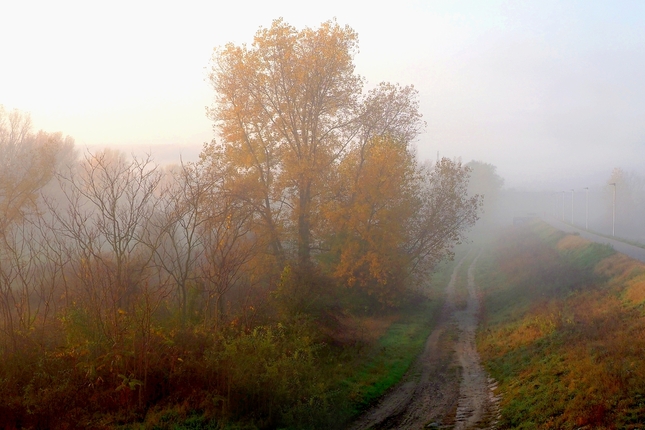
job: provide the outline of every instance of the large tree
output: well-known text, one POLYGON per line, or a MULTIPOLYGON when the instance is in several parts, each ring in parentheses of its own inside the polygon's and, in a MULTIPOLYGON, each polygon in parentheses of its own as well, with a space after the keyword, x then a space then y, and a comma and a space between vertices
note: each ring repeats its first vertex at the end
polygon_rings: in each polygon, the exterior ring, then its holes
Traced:
POLYGON ((357 146, 342 160, 334 186, 333 198, 326 205, 327 253, 322 260, 331 263, 330 272, 349 286, 357 286, 379 296, 382 300, 403 286, 401 282, 408 265, 401 247, 406 242, 408 224, 418 210, 419 178, 414 157, 404 142, 398 141, 389 136, 371 138, 366 144, 357 146))
POLYGON ((332 274, 342 279, 346 285, 360 287, 383 303, 393 303, 405 288, 422 285, 429 273, 441 259, 451 256, 452 246, 464 240, 466 230, 476 222, 481 206, 481 196, 467 194, 470 170, 459 161, 443 158, 435 164, 419 164, 411 150, 405 145, 389 137, 373 138, 370 143, 351 153, 341 163, 335 199, 329 203, 327 233, 329 248, 324 260, 330 267, 332 274))
POLYGON ((341 161, 348 154, 363 151, 374 137, 388 135, 405 146, 416 137, 422 126, 414 88, 383 83, 367 94, 363 95, 363 79, 355 73, 353 59, 357 49, 357 35, 351 28, 338 25, 335 21, 324 22, 318 29, 306 28, 300 32, 279 19, 269 28, 259 30, 251 46, 230 44, 216 50, 213 56, 210 80, 216 93, 215 105, 208 111, 220 138, 205 148, 201 158, 225 180, 223 186, 231 196, 245 201, 253 207, 260 228, 257 233, 266 237, 279 266, 283 266, 293 249, 300 268, 310 265, 312 247, 317 247, 319 239, 313 235, 322 218, 320 209, 329 195, 329 186, 341 161))

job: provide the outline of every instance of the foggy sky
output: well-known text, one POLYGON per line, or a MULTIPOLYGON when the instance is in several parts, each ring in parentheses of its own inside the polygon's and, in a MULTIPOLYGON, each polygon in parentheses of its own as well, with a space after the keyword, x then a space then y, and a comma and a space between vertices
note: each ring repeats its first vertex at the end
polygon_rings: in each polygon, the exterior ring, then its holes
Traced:
POLYGON ((302 2, 218 1, 190 1, 167 5, 149 1, 84 2, 12 1, 0 7, 0 105, 31 112, 35 127, 51 131, 61 131, 74 137, 78 145, 120 145, 127 150, 138 144, 145 148, 172 144, 178 153, 196 154, 203 143, 212 138, 211 124, 203 115, 214 94, 204 79, 212 48, 227 43, 250 43, 256 30, 280 16, 295 27, 315 26, 332 17, 358 31, 360 52, 355 59, 358 73, 367 79, 369 88, 382 80, 414 85, 421 93, 421 110, 429 126, 417 142, 419 157, 434 159, 437 155, 479 160, 496 165, 508 187, 568 189, 605 181, 614 167, 642 172, 645 156, 645 1, 406 1, 371 3, 344 1, 313 2, 304 9, 302 2))

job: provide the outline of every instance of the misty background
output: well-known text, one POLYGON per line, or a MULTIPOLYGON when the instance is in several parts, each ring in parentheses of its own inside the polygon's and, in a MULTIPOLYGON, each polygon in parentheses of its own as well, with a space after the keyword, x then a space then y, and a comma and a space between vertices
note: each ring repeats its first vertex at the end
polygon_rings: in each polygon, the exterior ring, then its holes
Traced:
POLYGON ((360 52, 355 59, 358 72, 368 80, 368 88, 386 80, 413 85, 420 91, 421 110, 428 127, 416 142, 420 158, 433 160, 439 156, 460 157, 465 162, 477 159, 496 166, 508 189, 559 191, 604 186, 615 167, 638 173, 644 158, 645 111, 644 62, 645 3, 634 1, 486 1, 414 1, 365 3, 332 1, 303 7, 291 1, 263 2, 184 2, 180 5, 144 1, 103 3, 26 1, 5 3, 2 8, 1 56, 10 67, 0 67, 0 92, 5 108, 31 112, 35 129, 59 130, 74 137, 79 147, 119 146, 127 151, 153 151, 157 162, 195 159, 202 146, 213 138, 212 126, 204 114, 213 94, 204 79, 212 48, 229 43, 250 43, 256 30, 278 16, 298 28, 314 26, 332 17, 358 31, 360 52))

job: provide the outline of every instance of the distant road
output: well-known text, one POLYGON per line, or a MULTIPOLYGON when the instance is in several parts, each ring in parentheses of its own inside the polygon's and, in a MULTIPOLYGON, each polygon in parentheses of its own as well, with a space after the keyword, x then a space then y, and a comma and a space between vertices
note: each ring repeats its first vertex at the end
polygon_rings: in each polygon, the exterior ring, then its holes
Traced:
POLYGON ((545 222, 558 229, 568 233, 573 233, 575 232, 580 234, 580 236, 597 243, 609 244, 617 251, 638 260, 645 262, 645 249, 623 242, 594 234, 585 230, 560 221, 552 217, 542 218, 545 222))

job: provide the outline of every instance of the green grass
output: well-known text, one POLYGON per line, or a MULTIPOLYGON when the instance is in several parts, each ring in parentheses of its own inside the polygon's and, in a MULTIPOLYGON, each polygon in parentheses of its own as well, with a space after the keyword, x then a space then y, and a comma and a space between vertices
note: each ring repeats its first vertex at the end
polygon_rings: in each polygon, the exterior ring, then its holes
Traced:
POLYGON ((426 340, 434 328, 444 301, 444 291, 457 260, 468 250, 464 248, 457 251, 457 257, 452 261, 443 261, 433 274, 425 293, 430 299, 412 304, 401 311, 400 316, 371 349, 359 357, 346 369, 350 370, 341 383, 342 396, 349 399, 346 411, 348 418, 354 417, 371 405, 404 377, 424 348, 426 340))
POLYGON ((480 258, 477 276, 478 283, 484 292, 484 318, 477 337, 478 348, 486 369, 499 383, 502 417, 500 429, 636 429, 645 419, 645 364, 642 360, 642 352, 645 348, 645 316, 640 307, 632 302, 642 296, 633 293, 630 300, 622 298, 627 288, 644 288, 629 281, 640 274, 639 263, 629 263, 610 248, 571 237, 542 224, 536 224, 527 228, 517 229, 505 234, 491 251, 480 258))
POLYGON ((434 327, 434 322, 440 309, 440 301, 432 300, 407 308, 402 314, 401 318, 392 324, 384 335, 368 354, 369 359, 356 366, 352 374, 343 383, 348 396, 352 400, 351 413, 355 414, 366 408, 393 386, 399 382, 422 351, 426 340, 434 327))

